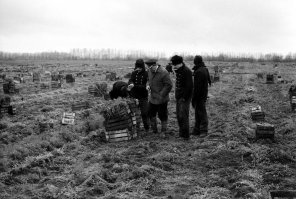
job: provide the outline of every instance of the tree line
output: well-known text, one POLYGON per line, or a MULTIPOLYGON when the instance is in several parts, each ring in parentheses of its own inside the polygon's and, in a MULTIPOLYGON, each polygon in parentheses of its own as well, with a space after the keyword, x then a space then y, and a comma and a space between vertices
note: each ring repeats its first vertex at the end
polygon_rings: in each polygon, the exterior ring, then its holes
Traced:
MULTIPOLYGON (((0 60, 135 60, 139 58, 153 58, 167 60, 170 58, 163 52, 154 51, 132 50, 103 49, 81 49, 77 48, 71 50, 68 52, 60 52, 56 51, 52 52, 25 53, 16 53, 6 52, 0 51, 0 60)), ((284 55, 279 54, 275 53, 261 54, 246 54, 224 53, 215 53, 210 54, 206 53, 203 53, 204 60, 211 61, 222 61, 239 62, 246 61, 250 62, 257 61, 262 62, 266 61, 277 62, 296 62, 296 53, 291 53, 284 55)), ((190 53, 181 52, 183 53, 175 53, 184 57, 184 59, 188 61, 193 61, 195 54, 190 53)))

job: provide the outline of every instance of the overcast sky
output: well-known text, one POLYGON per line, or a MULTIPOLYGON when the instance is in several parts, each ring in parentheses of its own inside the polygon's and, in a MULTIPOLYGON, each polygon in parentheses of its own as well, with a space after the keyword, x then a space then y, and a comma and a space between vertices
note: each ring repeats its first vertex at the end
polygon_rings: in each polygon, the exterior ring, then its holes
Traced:
POLYGON ((267 53, 272 52, 284 54, 296 52, 296 0, 0 0, 0 51, 15 52, 68 51, 73 48, 87 48, 91 49, 112 48, 124 50, 137 49, 151 51, 162 51, 170 54, 175 52, 208 53, 226 52, 224 53, 267 53))

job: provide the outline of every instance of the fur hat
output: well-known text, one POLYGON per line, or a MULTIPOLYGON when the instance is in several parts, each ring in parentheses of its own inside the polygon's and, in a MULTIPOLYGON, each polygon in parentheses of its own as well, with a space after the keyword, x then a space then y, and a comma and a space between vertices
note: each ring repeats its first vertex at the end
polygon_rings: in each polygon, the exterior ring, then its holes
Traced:
POLYGON ((175 55, 171 58, 172 65, 177 65, 183 63, 183 58, 181 56, 175 55))

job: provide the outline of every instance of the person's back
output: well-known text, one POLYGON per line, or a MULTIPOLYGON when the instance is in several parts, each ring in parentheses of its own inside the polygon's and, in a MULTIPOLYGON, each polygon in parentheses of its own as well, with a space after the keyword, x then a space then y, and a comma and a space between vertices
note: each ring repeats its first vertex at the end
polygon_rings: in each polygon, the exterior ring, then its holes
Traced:
POLYGON ((114 83, 112 89, 109 93, 111 99, 115 99, 119 97, 120 97, 124 98, 128 96, 128 92, 127 89, 128 83, 122 81, 118 81, 114 83))

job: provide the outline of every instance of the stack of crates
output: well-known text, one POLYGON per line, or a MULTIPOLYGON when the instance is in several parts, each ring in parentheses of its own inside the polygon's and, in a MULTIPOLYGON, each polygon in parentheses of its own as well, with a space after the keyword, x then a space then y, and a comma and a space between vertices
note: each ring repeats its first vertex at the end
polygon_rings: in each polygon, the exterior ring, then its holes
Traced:
POLYGON ((274 125, 267 123, 263 122, 261 123, 257 123, 256 128, 256 139, 261 139, 261 138, 265 139, 268 138, 272 140, 274 140, 275 133, 275 129, 274 125))
POLYGON ((6 79, 4 84, 3 85, 3 90, 5 94, 7 94, 18 93, 18 91, 20 90, 16 89, 16 85, 14 81, 11 79, 6 79))
POLYGON ((105 110, 103 114, 105 118, 106 140, 110 142, 114 142, 125 141, 133 139, 137 137, 137 129, 139 128, 140 122, 139 117, 140 119, 140 111, 138 107, 138 101, 133 99, 129 99, 121 103, 117 104, 116 104, 109 108, 105 110))
POLYGON ((261 108, 261 106, 257 105, 259 106, 253 107, 251 107, 251 119, 254 121, 264 121, 265 119, 265 115, 261 108))
POLYGON ((34 72, 33 75, 33 82, 37 82, 35 81, 40 82, 41 77, 40 73, 34 72))

